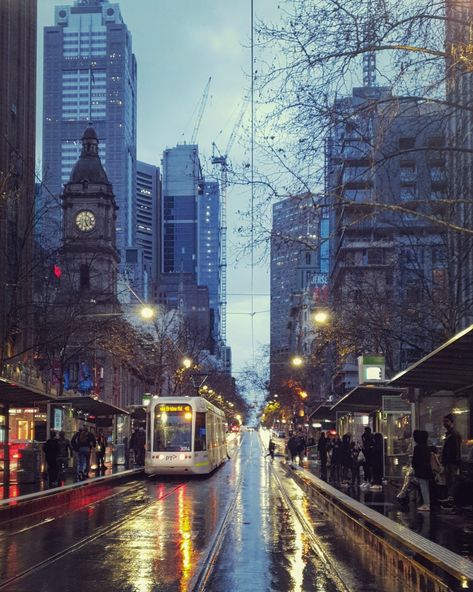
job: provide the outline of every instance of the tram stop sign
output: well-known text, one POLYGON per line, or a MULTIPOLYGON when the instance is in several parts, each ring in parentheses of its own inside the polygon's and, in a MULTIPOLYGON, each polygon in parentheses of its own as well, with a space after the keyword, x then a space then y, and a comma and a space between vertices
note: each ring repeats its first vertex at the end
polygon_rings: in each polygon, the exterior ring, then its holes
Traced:
POLYGON ((363 355, 358 357, 359 384, 383 382, 385 381, 385 358, 381 355, 363 355))

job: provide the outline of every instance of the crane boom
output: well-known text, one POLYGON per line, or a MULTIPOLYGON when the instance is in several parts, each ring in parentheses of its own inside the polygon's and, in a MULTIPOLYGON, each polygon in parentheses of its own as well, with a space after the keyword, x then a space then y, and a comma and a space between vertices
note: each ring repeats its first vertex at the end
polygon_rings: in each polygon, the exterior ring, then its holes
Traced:
POLYGON ((196 120, 192 134, 190 142, 193 145, 196 141, 202 119, 206 106, 208 100, 210 84, 211 82, 211 77, 209 77, 205 87, 199 107, 196 120))

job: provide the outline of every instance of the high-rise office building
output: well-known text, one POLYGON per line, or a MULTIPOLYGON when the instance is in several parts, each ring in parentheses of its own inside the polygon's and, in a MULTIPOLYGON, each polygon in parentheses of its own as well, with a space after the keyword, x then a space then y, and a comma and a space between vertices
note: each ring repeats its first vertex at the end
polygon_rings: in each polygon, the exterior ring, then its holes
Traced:
POLYGON ((309 285, 314 274, 321 271, 321 257, 319 236, 320 220, 320 210, 313 205, 316 198, 310 194, 287 198, 273 205, 273 216, 271 242, 270 282, 271 292, 270 315, 270 379, 272 387, 277 388, 277 377, 281 370, 280 365, 288 363, 292 353, 291 348, 290 314, 293 294, 302 291, 309 285))
POLYGON ((31 309, 32 305, 32 229, 34 225, 35 169, 36 56, 37 0, 1 0, 0 5, 0 190, 1 195, 0 204, 0 367, 5 357, 27 350, 32 341, 31 309))
POLYGON ((203 192, 203 180, 197 145, 189 144, 183 144, 164 151, 162 163, 163 182, 162 217, 163 230, 162 234, 161 271, 165 273, 192 273, 197 281, 198 267, 198 213, 197 202, 198 198, 203 192))
POLYGON ((220 279, 221 270, 220 243, 220 190, 218 181, 205 181, 203 185, 203 193, 199 197, 197 202, 198 236, 197 265, 197 283, 208 287, 210 312, 212 319, 213 333, 215 340, 219 342, 221 288, 220 279))
POLYGON ((143 296, 148 299, 151 295, 152 289, 159 276, 159 251, 161 231, 159 223, 160 218, 161 192, 161 180, 160 169, 153 165, 138 161, 137 163, 135 192, 136 196, 135 222, 136 246, 142 250, 143 262, 143 272, 145 283, 143 296))
POLYGON ((117 244, 123 260, 126 247, 135 246, 135 223, 134 204, 136 160, 136 106, 137 76, 136 61, 132 49, 131 35, 120 13, 119 5, 105 0, 78 0, 72 5, 56 6, 55 11, 55 25, 45 28, 44 37, 43 179, 47 188, 42 195, 42 205, 48 208, 47 220, 51 237, 59 237, 60 233, 55 231, 61 224, 61 211, 58 197, 80 153, 82 131, 91 121, 101 139, 100 153, 104 167, 113 186, 118 206, 117 229, 117 244))

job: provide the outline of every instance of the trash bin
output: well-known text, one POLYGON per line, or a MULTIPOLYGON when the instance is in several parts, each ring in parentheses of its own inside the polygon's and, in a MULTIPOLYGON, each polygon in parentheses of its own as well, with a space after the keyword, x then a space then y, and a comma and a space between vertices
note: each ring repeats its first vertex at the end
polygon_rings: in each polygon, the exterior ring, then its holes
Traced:
POLYGON ((24 448, 19 451, 19 455, 17 467, 17 483, 38 483, 41 479, 41 452, 38 445, 33 444, 28 447, 24 448))

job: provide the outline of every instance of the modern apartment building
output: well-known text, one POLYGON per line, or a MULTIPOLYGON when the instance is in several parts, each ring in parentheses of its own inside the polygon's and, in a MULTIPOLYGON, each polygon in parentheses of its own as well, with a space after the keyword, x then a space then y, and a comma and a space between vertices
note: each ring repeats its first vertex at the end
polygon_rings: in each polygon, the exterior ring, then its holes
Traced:
POLYGON ((209 304, 212 321, 214 339, 219 342, 221 288, 221 275, 220 222, 220 191, 218 181, 206 181, 203 185, 203 193, 199 196, 197 204, 198 234, 197 273, 197 280, 199 285, 207 286, 209 294, 209 304))
POLYGON ((136 247, 135 202, 136 147, 136 108, 137 76, 136 61, 132 49, 131 35, 121 15, 119 5, 105 0, 78 0, 71 5, 56 6, 55 11, 55 25, 44 28, 43 177, 45 185, 42 195, 42 205, 48 209, 47 237, 53 238, 51 247, 55 247, 60 233, 56 230, 61 227, 61 212, 58 198, 80 153, 82 131, 92 122, 100 139, 100 156, 115 193, 118 207, 117 229, 117 243, 123 262, 126 247, 136 247))
POLYGON ((355 355, 374 352, 385 355, 387 372, 392 373, 417 360, 454 332, 456 305, 450 298, 457 279, 447 272, 447 260, 458 255, 450 251, 445 228, 433 222, 445 213, 446 182, 445 167, 445 114, 435 105, 422 103, 410 98, 394 97, 390 89, 378 87, 354 88, 352 96, 336 101, 334 126, 327 143, 326 167, 327 191, 332 213, 332 232, 330 285, 333 315, 343 334, 343 351, 352 353, 344 358, 345 366, 339 377, 337 389, 342 392, 353 385, 355 355))
POLYGON ((36 101, 36 45, 37 5, 36 0, 3 0, 0 4, 0 190, 2 196, 0 203, 0 369, 4 359, 22 351, 28 356, 28 347, 32 342, 32 253, 34 218, 35 176, 35 123, 36 101))
POLYGON ((273 205, 273 215, 271 245, 270 282, 271 297, 270 312, 270 380, 273 385, 279 372, 279 365, 288 363, 291 353, 292 341, 290 317, 294 293, 299 293, 309 286, 315 273, 321 272, 321 265, 327 271, 327 257, 321 258, 319 234, 321 219, 321 209, 318 208, 319 198, 310 194, 287 198, 273 205))
POLYGON ((137 165, 135 190, 136 194, 135 224, 136 246, 142 250, 143 262, 143 268, 146 284, 146 296, 151 296, 152 288, 159 277, 159 250, 161 233, 160 224, 161 190, 161 176, 159 167, 138 161, 137 165))

